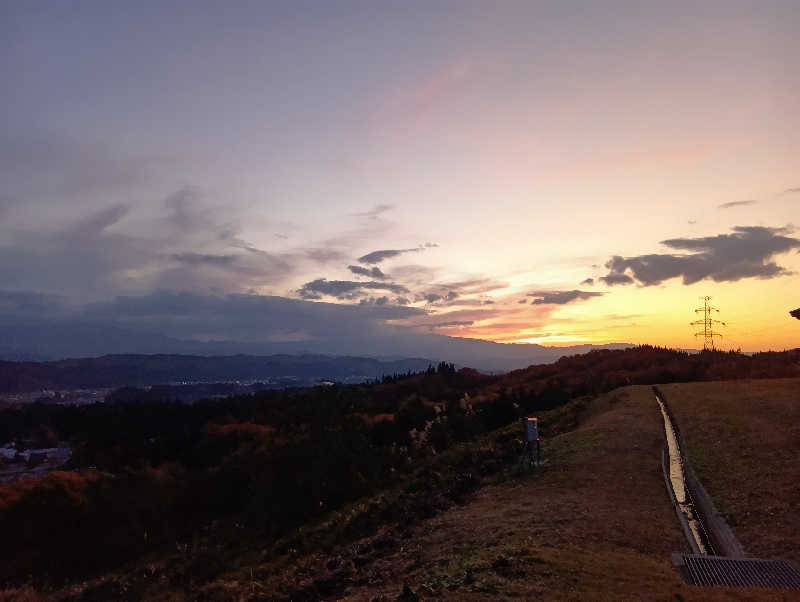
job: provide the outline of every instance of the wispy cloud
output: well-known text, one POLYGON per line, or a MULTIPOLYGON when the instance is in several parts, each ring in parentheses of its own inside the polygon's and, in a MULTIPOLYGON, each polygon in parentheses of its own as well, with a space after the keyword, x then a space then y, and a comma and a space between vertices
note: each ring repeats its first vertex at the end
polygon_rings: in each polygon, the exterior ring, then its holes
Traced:
POLYGON ((387 259, 399 256, 403 254, 423 251, 426 247, 417 247, 415 248, 379 250, 371 252, 358 258, 359 263, 374 264, 380 263, 387 259))
POLYGON ((758 202, 755 200, 742 200, 740 201, 733 201, 720 204, 717 208, 720 209, 727 209, 744 206, 748 206, 756 204, 758 202))
POLYGON ((442 294, 446 294, 441 292, 455 291, 462 295, 470 295, 486 293, 508 287, 508 283, 490 278, 474 278, 469 280, 453 281, 442 282, 435 285, 435 288, 442 294))
POLYGON ((326 264, 343 261, 347 258, 347 254, 339 249, 323 247, 311 248, 303 249, 299 251, 303 256, 317 263, 326 264))
POLYGON ((236 261, 238 256, 229 254, 227 255, 203 254, 189 252, 185 253, 172 254, 172 259, 190 266, 195 266, 204 265, 218 267, 230 267, 236 261))
POLYGON ((415 129, 428 119, 463 99, 467 91, 479 82, 487 82, 498 69, 497 62, 483 58, 463 57, 442 65, 415 81, 409 81, 404 85, 396 87, 378 99, 370 116, 370 123, 377 131, 406 133, 415 129))
POLYGON ((378 204, 372 209, 364 212, 354 213, 349 216, 356 217, 365 217, 374 220, 379 219, 380 216, 394 208, 394 206, 390 204, 378 204))

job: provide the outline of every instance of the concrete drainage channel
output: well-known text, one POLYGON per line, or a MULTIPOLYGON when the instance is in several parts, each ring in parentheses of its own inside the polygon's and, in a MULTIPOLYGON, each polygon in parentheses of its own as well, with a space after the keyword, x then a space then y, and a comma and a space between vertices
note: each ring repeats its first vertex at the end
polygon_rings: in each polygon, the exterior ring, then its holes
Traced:
POLYGON ((736 538, 724 518, 717 510, 683 454, 685 445, 677 424, 664 396, 657 387, 652 387, 664 420, 666 444, 662 452, 662 465, 666 486, 691 549, 691 554, 673 554, 673 564, 686 582, 694 585, 740 587, 760 587, 800 589, 800 571, 794 564, 780 560, 761 560, 747 557, 741 545, 736 538))
POLYGON ((662 451, 662 468, 664 472, 667 488, 692 551, 696 554, 706 554, 713 553, 713 548, 705 527, 696 510, 694 501, 686 485, 686 476, 684 470, 684 463, 677 435, 670 416, 660 395, 656 392, 656 400, 659 405, 663 418, 665 427, 666 446, 662 451))

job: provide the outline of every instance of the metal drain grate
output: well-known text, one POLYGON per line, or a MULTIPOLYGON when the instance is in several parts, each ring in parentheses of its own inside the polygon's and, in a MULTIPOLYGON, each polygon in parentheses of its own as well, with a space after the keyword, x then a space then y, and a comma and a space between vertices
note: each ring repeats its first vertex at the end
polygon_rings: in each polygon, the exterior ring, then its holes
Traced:
POLYGON ((800 589, 800 570, 788 561, 736 558, 691 554, 693 555, 676 555, 675 562, 676 566, 686 581, 691 584, 705 586, 755 587, 800 589))

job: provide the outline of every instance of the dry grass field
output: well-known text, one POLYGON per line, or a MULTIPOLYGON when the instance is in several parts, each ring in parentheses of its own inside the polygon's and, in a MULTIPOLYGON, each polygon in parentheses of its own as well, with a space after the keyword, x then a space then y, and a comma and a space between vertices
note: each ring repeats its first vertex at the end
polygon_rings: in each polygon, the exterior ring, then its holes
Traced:
POLYGON ((766 558, 783 558, 800 563, 800 379, 777 379, 675 384, 661 387, 669 402, 686 442, 688 456, 698 476, 749 555, 766 558))

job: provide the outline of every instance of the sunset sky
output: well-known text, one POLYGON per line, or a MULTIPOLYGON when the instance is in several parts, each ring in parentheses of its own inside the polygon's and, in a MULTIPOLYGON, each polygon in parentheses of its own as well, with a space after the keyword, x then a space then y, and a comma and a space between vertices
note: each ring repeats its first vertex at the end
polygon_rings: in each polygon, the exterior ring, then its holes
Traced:
POLYGON ((800 323, 787 314, 800 303, 800 2, 712 2, 3 2, 0 17, 0 323, 99 319, 145 332, 160 331, 167 315, 171 335, 198 340, 314 341, 337 315, 328 303, 353 305, 348 330, 375 329, 555 345, 624 342, 697 348, 690 323, 706 294, 721 311, 723 348, 780 349, 800 346, 800 323), (230 308, 244 306, 261 308, 247 327, 230 323, 230 308))

